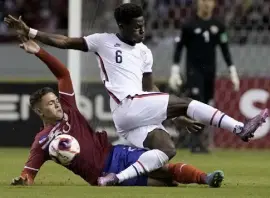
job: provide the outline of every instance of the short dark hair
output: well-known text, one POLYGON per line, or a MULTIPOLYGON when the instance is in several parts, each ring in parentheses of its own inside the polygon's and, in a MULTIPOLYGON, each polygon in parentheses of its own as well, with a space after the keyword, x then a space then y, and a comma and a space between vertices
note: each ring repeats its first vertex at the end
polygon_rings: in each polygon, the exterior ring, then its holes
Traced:
POLYGON ((31 94, 29 101, 30 102, 30 106, 33 110, 34 109, 37 103, 41 101, 42 97, 48 93, 54 93, 54 90, 52 88, 48 87, 43 87, 45 88, 42 88, 38 90, 31 94))
POLYGON ((133 18, 137 18, 138 17, 143 16, 143 11, 142 7, 136 4, 132 3, 124 3, 126 4, 122 4, 115 9, 114 14, 115 19, 118 24, 121 23, 126 24, 130 22, 133 18))

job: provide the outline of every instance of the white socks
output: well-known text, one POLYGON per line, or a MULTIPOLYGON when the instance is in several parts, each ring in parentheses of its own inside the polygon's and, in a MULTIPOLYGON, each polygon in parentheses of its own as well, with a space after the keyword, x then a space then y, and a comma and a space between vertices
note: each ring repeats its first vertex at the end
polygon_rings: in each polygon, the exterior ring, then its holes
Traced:
POLYGON ((241 132, 242 128, 244 125, 243 123, 236 120, 230 117, 224 113, 210 106, 195 100, 194 100, 188 105, 187 115, 195 120, 202 122, 204 124, 214 126, 220 128, 225 129, 236 134, 241 132))
POLYGON ((123 182, 125 180, 133 178, 143 174, 160 168, 167 163, 169 159, 167 155, 163 152, 159 150, 155 149, 154 150, 150 150, 142 154, 136 162, 127 168, 116 175, 119 180, 119 183, 123 182))

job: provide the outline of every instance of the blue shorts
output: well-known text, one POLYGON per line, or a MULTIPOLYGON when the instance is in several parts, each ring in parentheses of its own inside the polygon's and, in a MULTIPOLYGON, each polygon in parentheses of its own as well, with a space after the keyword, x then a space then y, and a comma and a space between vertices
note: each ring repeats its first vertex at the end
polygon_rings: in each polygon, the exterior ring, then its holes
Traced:
MULTIPOLYGON (((108 157, 103 170, 103 173, 107 174, 108 173, 113 173, 117 174, 131 165, 137 161, 138 159, 146 150, 128 146, 122 145, 118 145, 113 147, 108 157)), ((147 183, 148 177, 144 175, 142 175, 125 181, 120 184, 122 186, 147 186, 147 183)))

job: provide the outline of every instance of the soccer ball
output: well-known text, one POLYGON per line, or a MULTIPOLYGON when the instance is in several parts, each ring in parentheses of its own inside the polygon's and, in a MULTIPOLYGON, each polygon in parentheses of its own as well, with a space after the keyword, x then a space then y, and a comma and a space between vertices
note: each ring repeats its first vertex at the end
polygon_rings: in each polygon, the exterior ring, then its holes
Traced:
POLYGON ((78 142, 75 138, 71 136, 66 134, 63 134, 58 136, 53 139, 49 146, 49 154, 52 159, 53 160, 57 163, 59 163, 65 166, 69 165, 75 157, 77 155, 80 153, 80 146, 78 142))

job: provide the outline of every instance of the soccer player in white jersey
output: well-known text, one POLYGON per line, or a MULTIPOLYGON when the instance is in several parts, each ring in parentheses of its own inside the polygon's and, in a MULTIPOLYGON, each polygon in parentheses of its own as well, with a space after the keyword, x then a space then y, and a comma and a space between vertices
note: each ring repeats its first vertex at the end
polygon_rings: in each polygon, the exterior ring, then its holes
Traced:
POLYGON ((149 150, 140 156, 137 162, 118 174, 110 174, 104 177, 99 178, 99 185, 111 185, 146 173, 157 169, 161 167, 176 154, 176 149, 169 135, 162 124, 163 120, 176 118, 180 116, 187 116, 202 123, 225 129, 237 135, 244 141, 248 141, 254 134, 257 129, 265 120, 268 116, 268 109, 264 110, 258 115, 244 124, 230 117, 224 113, 212 107, 198 101, 187 98, 180 98, 173 95, 169 95, 165 93, 153 92, 154 88, 152 74, 153 57, 150 49, 142 43, 144 39, 145 31, 145 25, 142 8, 136 4, 129 3, 121 5, 115 9, 114 15, 120 31, 116 34, 101 33, 79 38, 71 38, 66 36, 46 33, 30 28, 23 22, 21 18, 17 19, 11 16, 6 17, 5 21, 10 27, 14 28, 19 35, 28 36, 48 45, 64 49, 73 49, 94 52, 97 56, 101 73, 101 78, 110 96, 110 104, 114 122, 118 133, 134 145, 138 147, 150 148, 149 150))

